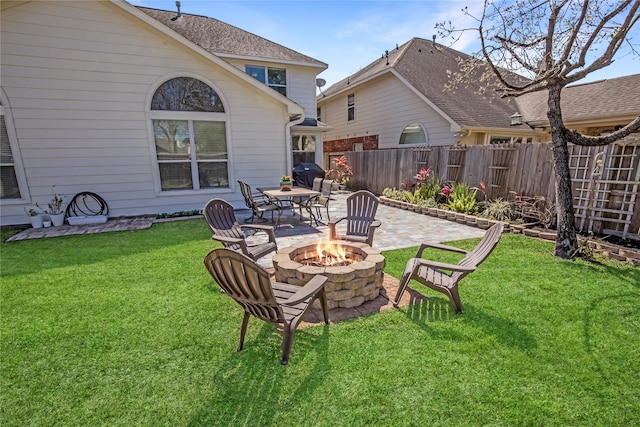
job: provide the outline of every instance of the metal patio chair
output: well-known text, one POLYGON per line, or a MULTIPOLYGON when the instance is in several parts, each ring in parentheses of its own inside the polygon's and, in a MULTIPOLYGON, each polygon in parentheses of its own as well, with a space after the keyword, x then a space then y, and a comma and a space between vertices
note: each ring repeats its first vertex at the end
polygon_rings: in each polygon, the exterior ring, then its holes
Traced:
POLYGON ((276 229, 282 213, 283 207, 275 201, 268 198, 262 195, 254 195, 252 191, 251 187, 248 183, 241 181, 237 181, 240 187, 246 206, 252 211, 252 215, 250 219, 251 223, 253 223, 255 218, 267 220, 263 218, 264 213, 269 212, 271 213, 272 222, 274 222, 274 214, 276 212, 278 216, 274 223, 275 225, 276 229))

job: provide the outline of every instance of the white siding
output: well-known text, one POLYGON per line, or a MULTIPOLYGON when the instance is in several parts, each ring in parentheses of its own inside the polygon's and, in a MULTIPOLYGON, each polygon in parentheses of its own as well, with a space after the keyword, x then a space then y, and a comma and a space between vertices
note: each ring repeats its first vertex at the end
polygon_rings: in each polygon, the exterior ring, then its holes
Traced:
POLYGON ((404 147, 399 144, 400 136, 404 128, 411 123, 420 123, 427 133, 429 145, 449 145, 455 143, 450 123, 392 74, 388 73, 366 84, 355 86, 352 91, 347 91, 327 101, 319 100, 322 107, 323 121, 335 129, 324 134, 324 141, 373 135, 379 135, 379 148, 383 149, 404 147), (355 120, 347 123, 347 96, 351 93, 355 93, 355 120))
MULTIPOLYGON (((170 212, 202 208, 207 199, 216 196, 223 197, 239 207, 243 204, 234 180, 245 179, 254 185, 273 185, 286 170, 285 128, 288 118, 284 104, 258 91, 247 83, 112 5, 99 2, 47 2, 28 2, 2 11, 1 58, 2 87, 6 94, 14 121, 29 192, 24 196, 32 201, 46 204, 53 185, 69 199, 80 191, 91 191, 99 194, 108 202, 112 216, 170 212), (224 99, 232 154, 230 177, 232 181, 232 190, 190 192, 177 195, 160 194, 154 184, 156 169, 147 110, 150 94, 164 79, 178 75, 202 76, 224 99)), ((27 223, 22 205, 3 202, 2 225, 27 223)))

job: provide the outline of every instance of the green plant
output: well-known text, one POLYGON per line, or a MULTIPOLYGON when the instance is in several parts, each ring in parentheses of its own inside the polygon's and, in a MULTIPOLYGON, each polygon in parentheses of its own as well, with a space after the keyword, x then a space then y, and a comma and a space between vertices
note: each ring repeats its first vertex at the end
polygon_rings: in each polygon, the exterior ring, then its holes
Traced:
POLYGON ((464 183, 456 183, 451 188, 448 194, 448 199, 446 205, 447 208, 455 212, 469 214, 475 214, 477 210, 477 203, 476 198, 477 190, 473 190, 464 183))
POLYGON ((411 191, 406 190, 402 192, 402 201, 409 203, 415 204, 417 201, 416 193, 411 191))
POLYGON ((420 207, 427 208, 434 208, 438 207, 438 204, 434 197, 429 198, 425 199, 419 201, 418 204, 420 207))
POLYGON ((382 195, 390 199, 397 200, 402 200, 403 195, 402 191, 395 188, 390 188, 388 187, 383 190, 382 195))
POLYGON ((483 208, 481 214, 481 216, 492 219, 503 221, 511 219, 511 203, 508 201, 501 198, 485 202, 482 204, 483 208))
POLYGON ((30 217, 31 217, 43 214, 42 213, 42 211, 37 203, 35 204, 35 208, 31 208, 27 210, 28 209, 24 208, 26 214, 30 217))
POLYGON ((48 203, 48 209, 47 213, 51 215, 57 215, 63 213, 62 207, 64 200, 64 195, 59 193, 55 193, 55 185, 52 188, 52 195, 50 200, 48 203))
POLYGON ((348 162, 347 158, 345 156, 341 156, 333 160, 335 164, 335 169, 329 170, 327 174, 335 175, 337 181, 343 185, 347 185, 353 173, 352 169, 348 162))

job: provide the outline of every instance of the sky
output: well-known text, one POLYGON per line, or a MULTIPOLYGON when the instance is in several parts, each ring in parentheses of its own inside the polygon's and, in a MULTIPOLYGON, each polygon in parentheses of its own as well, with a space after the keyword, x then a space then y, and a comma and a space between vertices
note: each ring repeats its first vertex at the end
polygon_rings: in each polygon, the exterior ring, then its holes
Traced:
MULTIPOLYGON (((380 57, 387 50, 391 50, 415 37, 431 40, 433 35, 438 34, 434 26, 437 22, 450 21, 458 28, 470 27, 474 23, 461 12, 466 5, 471 12, 482 10, 482 0, 460 0, 438 1, 424 0, 402 1, 357 0, 349 1, 273 1, 263 0, 243 1, 199 0, 181 0, 181 12, 208 16, 222 21, 282 45, 328 64, 328 68, 318 76, 327 81, 326 88, 354 73, 380 57)), ((631 54, 629 49, 621 50, 612 65, 591 74, 580 83, 640 73, 640 56, 631 54)), ((474 32, 468 32, 452 46, 450 39, 436 38, 437 42, 468 54, 478 51, 479 45, 474 32)), ((175 0, 127 0, 134 5, 176 11, 175 0)), ((640 24, 636 24, 632 31, 633 42, 636 49, 640 51, 640 24)))

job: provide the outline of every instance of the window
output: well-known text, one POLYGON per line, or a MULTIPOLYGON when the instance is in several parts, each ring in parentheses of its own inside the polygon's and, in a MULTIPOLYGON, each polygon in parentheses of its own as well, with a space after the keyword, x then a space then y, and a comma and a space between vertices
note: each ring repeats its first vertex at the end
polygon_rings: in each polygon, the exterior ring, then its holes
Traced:
POLYGON ((489 144, 493 144, 516 143, 533 143, 533 137, 518 137, 502 136, 492 135, 490 138, 489 144))
POLYGON ((245 72, 257 80, 268 85, 270 87, 285 96, 287 96, 286 85, 286 69, 265 67, 259 66, 245 65, 245 72))
POLYGON ((322 121, 321 118, 321 107, 319 106, 318 105, 316 113, 316 117, 317 121, 322 121))
POLYGON ((13 154, 11 148, 7 129, 4 116, 0 114, 0 199, 19 199, 21 198, 15 167, 13 154))
POLYGON ((426 145, 427 141, 425 133, 422 127, 418 123, 414 123, 405 127, 400 137, 399 144, 419 144, 426 145))
POLYGON ((226 133, 226 119, 221 99, 211 87, 196 79, 185 77, 179 77, 166 82, 158 88, 153 97, 151 105, 153 131, 156 155, 162 191, 177 190, 193 190, 229 187, 228 166, 228 151, 226 133))
POLYGON ((311 135, 292 135, 293 159, 293 165, 294 167, 301 163, 315 163, 315 153, 316 141, 315 136, 311 135))
POLYGON ((355 94, 352 93, 347 96, 347 120, 350 121, 354 121, 355 119, 355 94))

